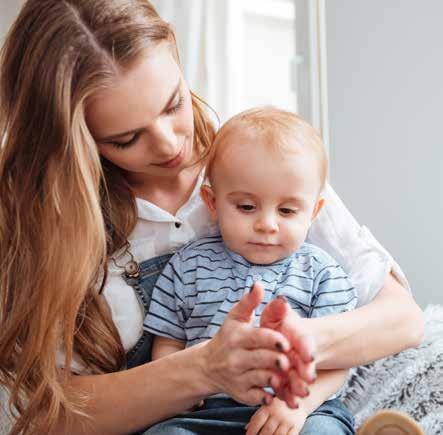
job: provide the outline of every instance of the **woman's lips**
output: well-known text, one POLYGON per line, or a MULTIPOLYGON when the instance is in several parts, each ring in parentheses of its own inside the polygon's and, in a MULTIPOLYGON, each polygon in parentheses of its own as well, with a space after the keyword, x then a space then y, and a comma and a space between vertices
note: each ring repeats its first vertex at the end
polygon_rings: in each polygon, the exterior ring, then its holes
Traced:
POLYGON ((174 168, 180 165, 184 159, 186 144, 184 144, 180 152, 172 159, 162 163, 155 164, 155 166, 161 167, 164 168, 174 168))

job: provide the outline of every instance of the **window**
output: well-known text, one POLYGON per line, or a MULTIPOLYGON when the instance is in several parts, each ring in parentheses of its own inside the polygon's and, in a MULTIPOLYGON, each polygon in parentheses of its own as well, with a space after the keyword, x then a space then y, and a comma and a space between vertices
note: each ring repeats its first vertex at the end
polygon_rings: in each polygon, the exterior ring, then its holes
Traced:
POLYGON ((242 43, 237 54, 243 68, 238 78, 239 82, 238 110, 254 106, 266 104, 272 104, 291 111, 297 111, 297 97, 291 79, 291 70, 290 66, 295 52, 295 3, 291 0, 245 0, 237 2, 238 12, 241 17, 241 23, 242 43))
POLYGON ((256 105, 271 104, 298 113, 322 132, 326 145, 327 138, 326 57, 324 39, 324 0, 185 0, 152 0, 162 16, 173 23, 176 30, 183 68, 190 87, 206 100, 218 113, 222 122, 242 110, 256 105))

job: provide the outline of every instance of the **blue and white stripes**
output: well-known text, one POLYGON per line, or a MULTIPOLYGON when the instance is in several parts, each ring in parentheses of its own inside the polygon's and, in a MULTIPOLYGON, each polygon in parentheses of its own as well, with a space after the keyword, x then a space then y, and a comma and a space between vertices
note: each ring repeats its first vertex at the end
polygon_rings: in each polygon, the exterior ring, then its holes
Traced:
POLYGON ((242 257, 226 248, 220 236, 214 236, 192 242, 184 247, 174 255, 160 276, 153 291, 149 312, 144 323, 144 328, 154 334, 171 338, 185 342, 189 346, 210 338, 216 333, 230 309, 250 288, 254 281, 261 281, 265 290, 265 299, 255 312, 257 322, 266 304, 279 295, 285 295, 294 310, 302 317, 317 317, 354 309, 357 303, 356 293, 344 271, 330 256, 319 248, 309 244, 303 244, 298 251, 288 257, 270 265, 261 265, 251 264, 242 257))

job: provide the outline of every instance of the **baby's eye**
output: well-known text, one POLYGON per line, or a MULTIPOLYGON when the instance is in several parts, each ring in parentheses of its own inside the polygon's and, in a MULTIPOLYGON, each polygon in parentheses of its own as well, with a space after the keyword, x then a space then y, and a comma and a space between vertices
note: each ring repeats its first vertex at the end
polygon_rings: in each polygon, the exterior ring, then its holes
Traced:
POLYGON ((255 210, 255 206, 250 204, 238 204, 236 208, 244 212, 251 212, 255 210))
POLYGON ((279 212, 283 215, 288 216, 292 214, 296 214, 297 212, 297 210, 289 208, 283 207, 281 208, 279 208, 279 212))

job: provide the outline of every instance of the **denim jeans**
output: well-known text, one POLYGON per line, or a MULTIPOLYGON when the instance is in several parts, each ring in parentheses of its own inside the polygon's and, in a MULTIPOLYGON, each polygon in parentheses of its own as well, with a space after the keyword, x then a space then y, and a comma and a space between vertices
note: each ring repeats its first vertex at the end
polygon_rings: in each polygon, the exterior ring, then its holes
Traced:
MULTIPOLYGON (((155 435, 159 434, 172 435, 210 434, 230 435, 245 434, 245 426, 259 407, 251 407, 240 404, 229 398, 210 398, 205 401, 205 406, 196 411, 184 413, 132 435, 155 435)), ((354 435, 354 418, 339 400, 335 399, 326 402, 322 405, 308 417, 300 435, 354 435)), ((172 255, 167 254, 140 263, 140 275, 136 278, 124 278, 128 284, 132 286, 145 314, 148 311, 153 289, 158 277, 172 255)), ((135 346, 127 355, 127 368, 131 368, 151 361, 152 335, 145 331, 135 346)))
MULTIPOLYGON (((208 434, 227 435, 244 435, 246 425, 258 408, 242 405, 230 399, 216 398, 205 400, 205 406, 199 410, 178 415, 171 419, 158 423, 141 434, 145 435, 204 435, 208 434)), ((299 435, 354 435, 354 418, 347 408, 337 399, 333 399, 326 402, 309 415, 299 435)))

